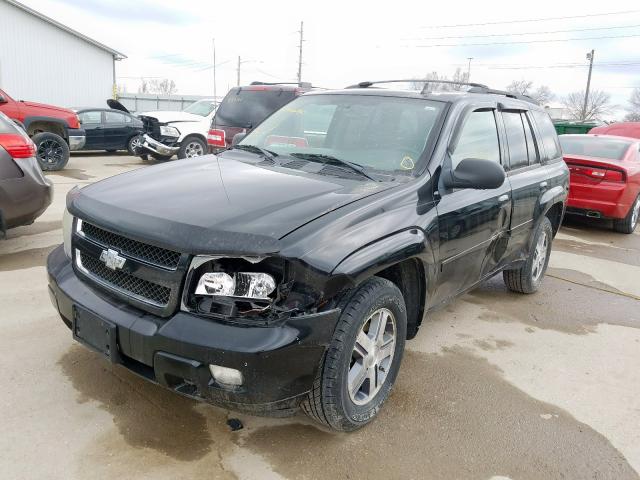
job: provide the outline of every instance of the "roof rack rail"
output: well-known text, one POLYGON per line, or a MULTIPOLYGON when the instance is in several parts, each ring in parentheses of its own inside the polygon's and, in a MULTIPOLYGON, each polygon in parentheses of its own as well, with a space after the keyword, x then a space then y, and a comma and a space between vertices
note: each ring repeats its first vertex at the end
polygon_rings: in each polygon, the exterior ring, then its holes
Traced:
POLYGON ((474 87, 468 90, 469 93, 480 93, 489 94, 502 95, 507 97, 516 99, 539 105, 538 102, 531 97, 526 95, 518 94, 506 91, 488 88, 489 87, 481 88, 474 87))
POLYGON ((309 82, 270 82, 254 81, 249 85, 264 85, 268 86, 287 85, 296 85, 302 88, 312 88, 312 84, 309 82))
POLYGON ((411 82, 418 83, 423 83, 427 84, 434 83, 448 84, 463 85, 480 88, 484 88, 488 89, 489 87, 483 84, 468 82, 462 82, 447 80, 414 79, 402 79, 398 80, 367 81, 346 87, 349 88, 367 88, 372 86, 376 84, 385 83, 407 83, 411 82))

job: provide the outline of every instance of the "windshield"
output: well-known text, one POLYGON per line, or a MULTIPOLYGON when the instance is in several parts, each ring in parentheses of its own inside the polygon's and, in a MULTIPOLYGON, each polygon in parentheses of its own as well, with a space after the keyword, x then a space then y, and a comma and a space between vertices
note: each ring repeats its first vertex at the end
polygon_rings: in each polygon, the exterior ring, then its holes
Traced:
POLYGON ((199 100, 186 108, 182 111, 189 113, 205 117, 212 113, 216 108, 216 103, 211 100, 199 100))
POLYGON ((564 154, 586 156, 598 158, 617 160, 622 160, 632 142, 628 140, 611 138, 606 138, 587 135, 560 135, 559 138, 561 145, 564 154))
POLYGON ((240 142, 240 145, 254 145, 278 154, 308 159, 323 159, 332 158, 353 163, 369 171, 376 171, 383 174, 398 173, 409 175, 418 173, 421 167, 419 160, 432 136, 434 127, 444 108, 445 103, 418 98, 406 98, 368 95, 323 94, 300 97, 272 115, 240 142))
POLYGON ((249 88, 232 89, 222 102, 216 114, 215 121, 215 125, 248 128, 252 128, 258 125, 268 116, 295 98, 295 92, 291 90, 273 89, 266 90, 248 87, 249 88))

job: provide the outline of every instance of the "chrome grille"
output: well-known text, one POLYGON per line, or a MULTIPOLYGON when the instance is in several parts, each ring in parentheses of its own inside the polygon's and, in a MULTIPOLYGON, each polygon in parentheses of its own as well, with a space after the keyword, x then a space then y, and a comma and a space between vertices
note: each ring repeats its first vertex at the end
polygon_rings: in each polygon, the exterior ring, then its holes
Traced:
POLYGON ((87 222, 83 222, 81 231, 90 240, 102 246, 115 249, 122 253, 134 258, 158 266, 175 270, 178 266, 181 254, 177 252, 139 242, 103 229, 87 222))
POLYGON ((150 302, 161 307, 165 307, 169 303, 171 296, 171 289, 137 277, 122 271, 115 271, 108 268, 99 260, 92 257, 82 252, 78 252, 80 256, 79 266, 96 278, 114 288, 121 290, 125 293, 135 296, 146 302, 150 302))

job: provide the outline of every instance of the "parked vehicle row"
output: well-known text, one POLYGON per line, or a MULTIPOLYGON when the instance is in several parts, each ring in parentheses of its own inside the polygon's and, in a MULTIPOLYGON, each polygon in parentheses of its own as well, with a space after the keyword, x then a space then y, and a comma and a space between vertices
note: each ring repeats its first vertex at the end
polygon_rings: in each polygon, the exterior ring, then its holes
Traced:
POLYGON ((534 293, 542 283, 554 240, 564 214, 570 176, 551 120, 538 105, 475 83, 467 93, 435 93, 384 89, 365 81, 352 89, 316 92, 297 97, 218 154, 214 169, 210 157, 165 163, 119 175, 68 193, 64 223, 64 243, 49 255, 47 266, 52 303, 76 340, 114 362, 183 395, 255 414, 289 415, 301 408, 311 417, 331 429, 351 431, 373 420, 388 397, 399 370, 406 340, 413 338, 428 313, 500 272, 508 288, 519 293, 534 293))
POLYGON ((33 141, 28 137, 26 133, 4 114, 0 112, 0 238, 4 236, 8 229, 31 223, 44 212, 51 202, 52 198, 52 184, 43 174, 36 158, 37 148, 33 141))

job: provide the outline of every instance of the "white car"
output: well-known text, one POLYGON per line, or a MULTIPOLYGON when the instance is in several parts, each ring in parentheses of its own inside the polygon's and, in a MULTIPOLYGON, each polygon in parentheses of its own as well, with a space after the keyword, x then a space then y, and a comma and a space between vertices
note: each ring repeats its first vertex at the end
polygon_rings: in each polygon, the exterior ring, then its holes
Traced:
POLYGON ((164 160, 170 158, 175 154, 181 159, 194 157, 203 155, 207 153, 207 134, 218 103, 213 99, 202 99, 190 105, 182 111, 163 111, 145 112, 138 115, 142 120, 151 124, 151 132, 144 135, 141 143, 140 154, 148 153, 157 158, 164 160))
MULTIPOLYGON (((155 111, 139 113, 136 115, 143 121, 146 133, 141 136, 139 145, 136 149, 137 153, 144 158, 148 155, 160 160, 168 160, 176 154, 181 159, 194 157, 203 155, 207 153, 207 135, 218 104, 214 99, 202 99, 190 105, 182 111, 155 111)), ((126 107, 114 100, 108 100, 109 107, 127 111, 126 107)))

